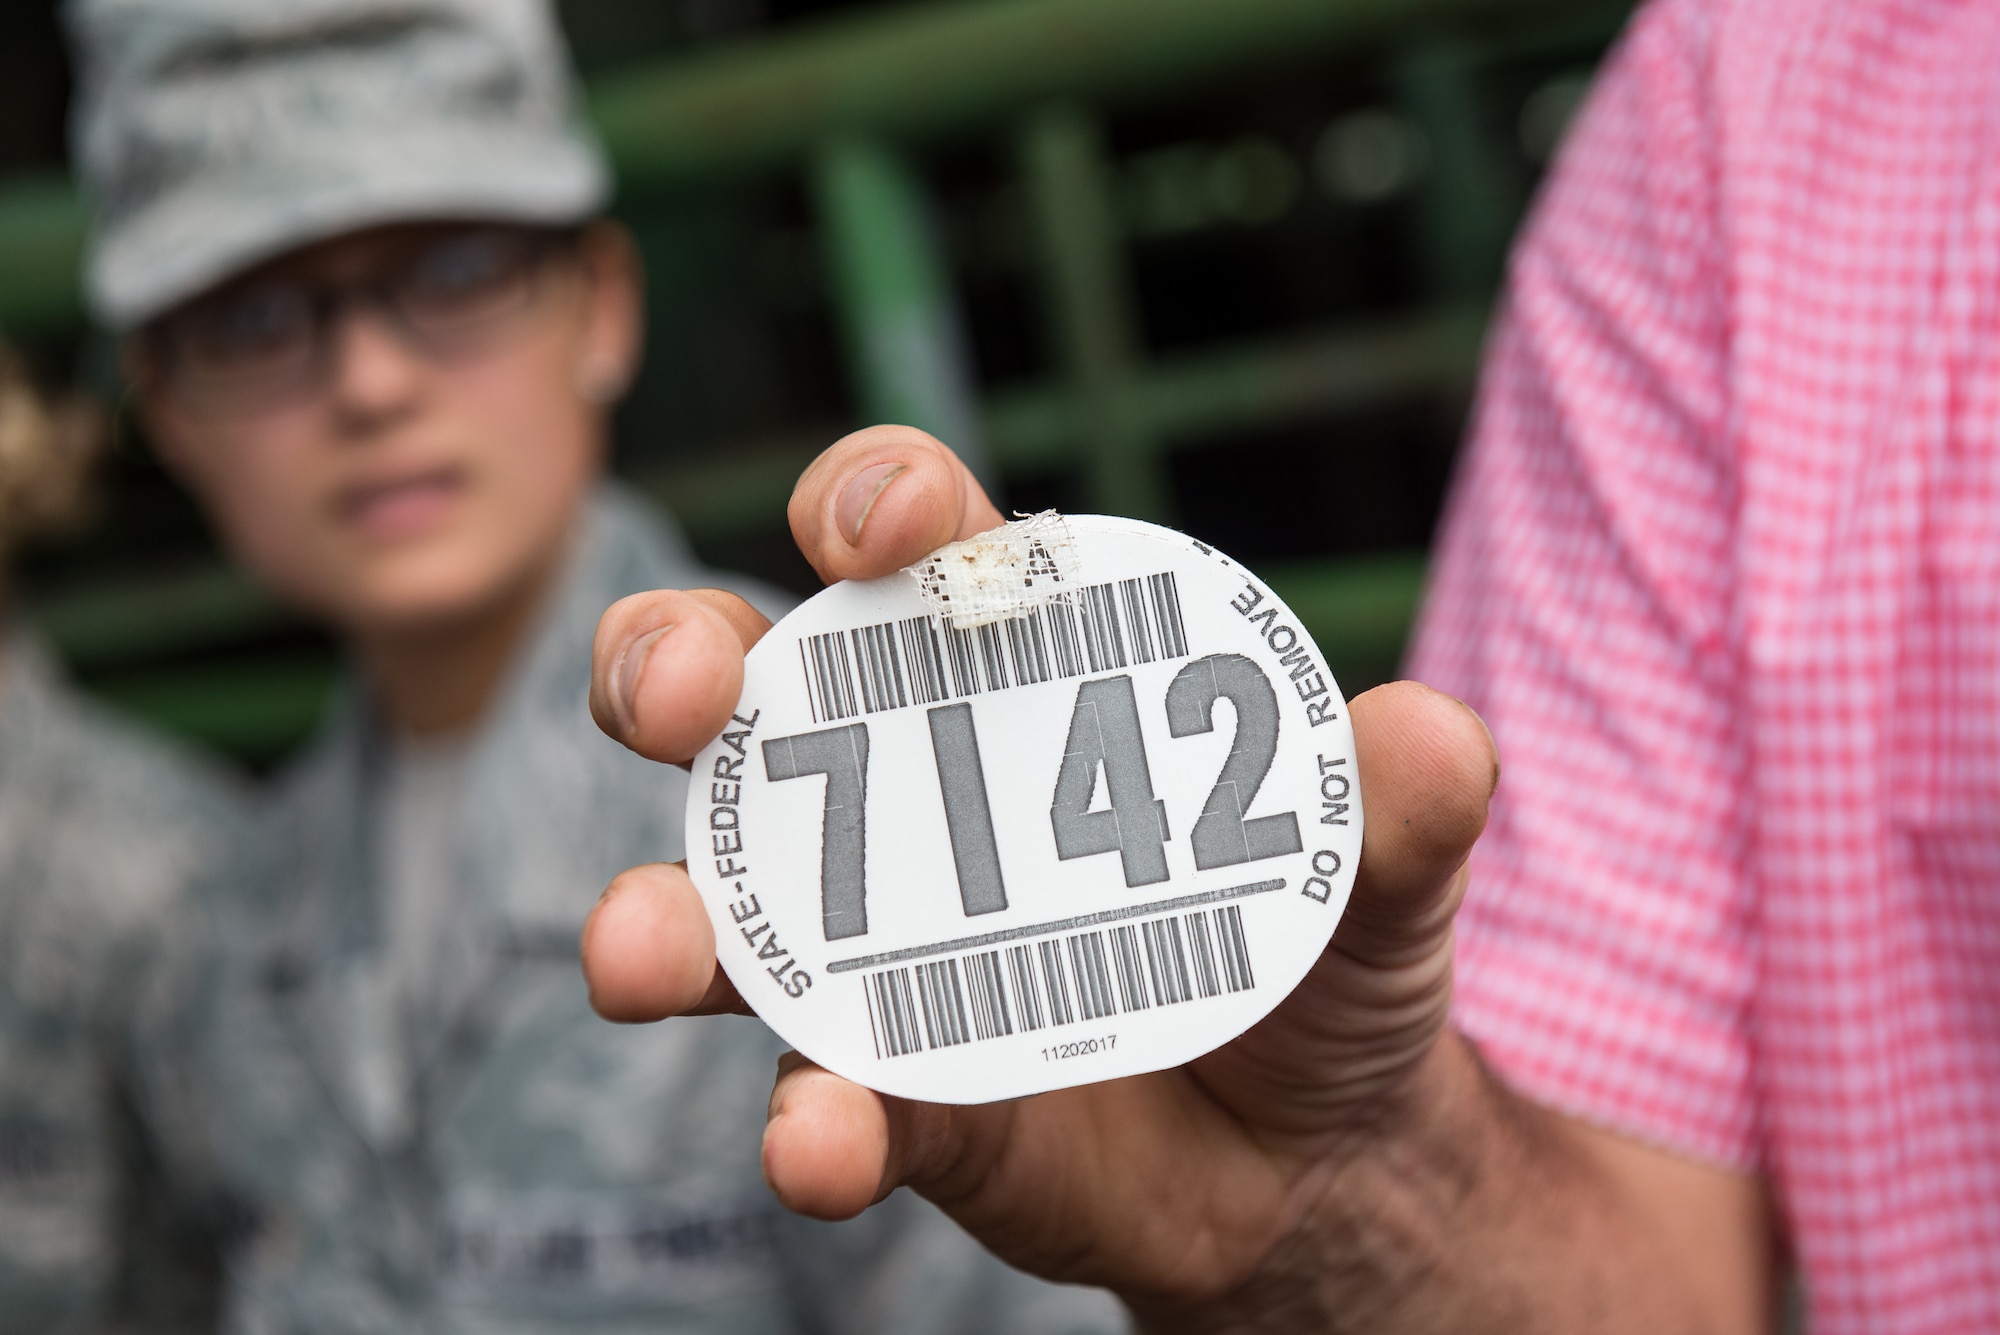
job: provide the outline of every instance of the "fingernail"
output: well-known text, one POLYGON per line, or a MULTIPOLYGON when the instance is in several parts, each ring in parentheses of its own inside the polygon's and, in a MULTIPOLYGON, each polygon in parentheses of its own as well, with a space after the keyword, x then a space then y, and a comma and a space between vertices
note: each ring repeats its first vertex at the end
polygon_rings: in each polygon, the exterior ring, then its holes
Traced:
POLYGON ((851 478, 839 497, 836 507, 836 522, 841 533, 851 545, 858 545, 863 527, 875 504, 891 482, 908 468, 905 463, 889 462, 870 466, 851 478))
POLYGON ((660 642, 675 626, 669 625, 650 632, 630 642, 622 652, 614 670, 614 704, 621 728, 629 734, 633 731, 636 718, 636 700, 639 684, 650 656, 660 642))

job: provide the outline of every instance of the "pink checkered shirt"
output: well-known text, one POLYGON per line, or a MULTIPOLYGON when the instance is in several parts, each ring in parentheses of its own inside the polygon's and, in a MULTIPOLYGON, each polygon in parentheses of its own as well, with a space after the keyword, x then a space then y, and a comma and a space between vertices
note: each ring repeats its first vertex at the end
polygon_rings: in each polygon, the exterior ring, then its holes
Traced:
POLYGON ((2000 5, 1986 0, 1660 0, 1635 20, 1582 117, 1519 250, 1411 672, 1475 704, 1497 735, 1505 772, 1462 921, 1458 1021, 1524 1094, 1576 1116, 1773 1182, 1819 1334, 2000 1331, 2000 5))

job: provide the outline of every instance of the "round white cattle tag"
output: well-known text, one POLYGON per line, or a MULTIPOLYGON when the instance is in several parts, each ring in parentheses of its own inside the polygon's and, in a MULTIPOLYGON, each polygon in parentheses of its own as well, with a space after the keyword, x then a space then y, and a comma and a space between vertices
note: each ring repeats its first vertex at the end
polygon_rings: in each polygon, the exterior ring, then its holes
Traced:
POLYGON ((1223 555, 1171 529, 1113 517, 1045 517, 950 547, 913 572, 829 587, 788 616, 748 655, 743 699, 727 731, 695 760, 687 810, 688 866, 714 924, 718 959, 742 995, 792 1047, 840 1075, 889 1094, 944 1103, 983 1102, 1177 1066, 1232 1040, 1278 1005, 1321 954, 1346 904, 1360 850, 1362 811, 1346 703, 1302 622, 1264 585, 1223 555))

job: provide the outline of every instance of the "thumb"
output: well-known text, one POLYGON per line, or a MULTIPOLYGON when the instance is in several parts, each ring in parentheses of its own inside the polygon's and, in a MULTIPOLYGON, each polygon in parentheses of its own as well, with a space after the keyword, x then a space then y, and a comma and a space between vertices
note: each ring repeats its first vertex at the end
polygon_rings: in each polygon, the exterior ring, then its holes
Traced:
POLYGON ((1353 892, 1334 939, 1335 947, 1355 960, 1377 967, 1395 967, 1431 952, 1448 931, 1464 889, 1464 878, 1456 876, 1483 830, 1499 774, 1498 752, 1483 722, 1468 705, 1421 684, 1405 681, 1379 687, 1356 698, 1350 707, 1366 822, 1362 854, 1353 892))
POLYGON ((825 581, 877 578, 912 564, 946 543, 967 538, 1002 524, 1003 518, 964 463, 945 445, 914 427, 878 426, 855 432, 828 448, 799 479, 787 511, 798 548, 825 581))
POLYGON ((1400 1082, 1431 1049, 1449 1017, 1453 921, 1466 886, 1465 860, 1482 830, 1499 770, 1491 736, 1469 706, 1417 683, 1401 682, 1371 690, 1349 704, 1367 824, 1354 889, 1331 943, 1299 986, 1279 1007, 1241 1038, 1195 1063, 1195 1074, 1212 1096, 1249 1124, 1287 1135, 1313 1138, 1338 1129, 1400 1082))

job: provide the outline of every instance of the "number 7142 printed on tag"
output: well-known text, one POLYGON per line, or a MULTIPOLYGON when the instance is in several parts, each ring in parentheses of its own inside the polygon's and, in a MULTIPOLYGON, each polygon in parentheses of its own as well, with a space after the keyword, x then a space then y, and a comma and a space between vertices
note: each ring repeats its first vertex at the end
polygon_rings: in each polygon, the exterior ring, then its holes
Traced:
POLYGON ((1361 842, 1362 812, 1346 705, 1311 636, 1279 599, 1234 562, 1184 535, 1137 521, 1078 515, 1065 521, 1063 557, 1034 567, 1039 584, 998 614, 973 616, 924 596, 909 573, 834 586, 799 607, 751 651, 735 721, 693 763, 687 814, 689 869, 715 926, 718 958, 742 995, 789 1044, 832 1071, 887 1093, 939 1102, 983 1102, 1180 1065, 1236 1037, 1281 1002, 1323 950, 1347 901, 1361 842))

